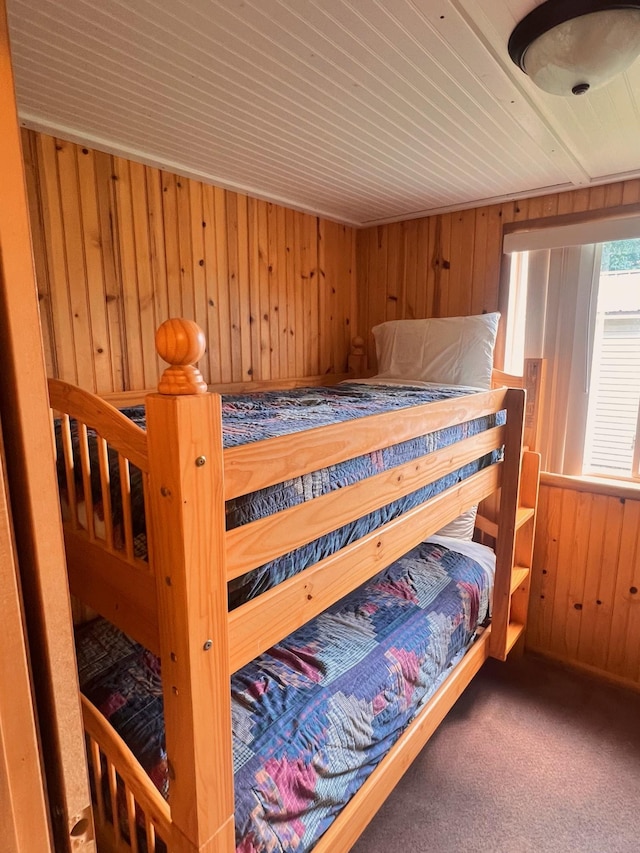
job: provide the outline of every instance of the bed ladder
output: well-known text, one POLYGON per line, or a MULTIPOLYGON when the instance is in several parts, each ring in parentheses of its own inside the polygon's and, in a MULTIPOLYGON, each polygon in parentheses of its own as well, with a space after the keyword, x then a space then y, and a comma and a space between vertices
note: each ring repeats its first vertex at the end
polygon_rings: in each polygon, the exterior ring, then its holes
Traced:
POLYGON ((508 654, 524 633, 526 627, 536 522, 540 473, 540 453, 524 450, 521 460, 518 497, 511 530, 495 531, 506 538, 498 551, 498 560, 509 560, 510 571, 506 576, 497 569, 490 649, 490 655, 504 661, 508 654))

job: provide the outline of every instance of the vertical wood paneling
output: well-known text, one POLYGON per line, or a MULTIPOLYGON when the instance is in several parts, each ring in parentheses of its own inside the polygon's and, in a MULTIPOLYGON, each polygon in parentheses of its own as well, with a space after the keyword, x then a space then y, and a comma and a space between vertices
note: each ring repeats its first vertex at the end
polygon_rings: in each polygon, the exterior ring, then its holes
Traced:
MULTIPOLYGON (((363 335, 373 356, 372 326, 388 319, 475 313, 497 310, 504 223, 640 202, 640 180, 591 188, 366 229, 355 234, 353 229, 24 130, 23 136, 46 361, 51 373, 99 392, 147 388, 156 385, 159 366, 153 347, 154 328, 166 317, 184 313, 204 326, 210 344, 200 367, 208 383, 286 378, 343 370, 352 336, 363 335)), ((528 638, 530 648, 640 683, 640 513, 637 502, 544 486, 541 491, 528 638)))
MULTIPOLYGON (((640 201, 640 180, 624 182, 497 204, 403 222, 399 231, 397 223, 363 229, 357 233, 359 310, 359 333, 366 338, 372 325, 393 317, 399 319, 479 313, 497 310, 504 224, 585 211, 596 211, 640 201), (396 263, 396 245, 401 239, 404 263, 396 263), (424 264, 424 252, 428 252, 429 264, 424 264)), ((368 335, 368 352, 370 363, 374 363, 373 337, 368 335)))
POLYGON ((27 179, 26 181, 30 214, 35 220, 32 224, 32 232, 34 264, 38 289, 39 312, 43 319, 41 324, 44 354, 47 374, 54 375, 57 371, 56 357, 54 343, 51 338, 52 319, 51 298, 47 265, 47 249, 44 243, 44 232, 42 218, 42 206, 38 176, 37 140, 35 136, 24 136, 23 141, 23 154, 27 179))
MULTIPOLYGON (((50 137, 39 137, 37 152, 42 221, 46 224, 46 237, 41 242, 46 246, 47 258, 46 273, 48 278, 48 290, 51 296, 51 328, 48 335, 53 344, 58 375, 67 377, 69 381, 78 382, 76 367, 75 344, 71 319, 70 294, 67 284, 68 278, 63 234, 64 230, 61 206, 61 198, 55 140, 50 137)), ((32 213, 30 217, 32 229, 36 226, 36 218, 32 213)), ((41 314, 41 322, 45 323, 49 317, 41 314)), ((46 287, 47 283, 43 282, 42 287, 46 287)), ((40 273, 45 270, 41 266, 40 273)))
MULTIPOLYGON (((127 386, 128 378, 128 355, 124 343, 124 324, 123 289, 120 271, 120 258, 115 226, 117 219, 116 197, 112 158, 104 154, 95 152, 96 191, 100 228, 100 248, 104 275, 106 308, 110 347, 111 376, 111 387, 114 391, 127 386)), ((52 324, 52 333, 59 337, 55 324, 52 324)), ((48 236, 45 228, 43 240, 48 236)))
MULTIPOLYGON (((616 497, 543 486, 540 497, 527 641, 529 648, 640 685, 640 500, 623 503, 616 497)), ((640 200, 640 181, 632 181, 492 205, 472 210, 441 215, 362 230, 357 236, 359 332, 367 340, 370 365, 375 364, 371 327, 387 319, 472 314, 498 310, 503 228, 506 223, 634 204, 640 200), (404 263, 397 263, 400 251, 404 263)))
POLYGON ((302 330, 297 321, 296 308, 297 303, 296 296, 295 240, 295 215, 293 210, 285 209, 285 224, 286 282, 287 337, 288 347, 288 354, 287 373, 295 373, 300 359, 298 351, 299 334, 302 330))
POLYGON ((111 350, 108 327, 107 303, 105 297, 105 285, 101 246, 99 207, 97 203, 94 154, 85 148, 76 150, 83 232, 84 254, 87 280, 89 284, 87 291, 88 296, 93 357, 96 387, 110 387, 112 383, 111 370, 111 350))
POLYGON ((206 381, 213 383, 222 383, 222 368, 221 363, 222 355, 219 332, 219 319, 220 301, 218 295, 218 282, 219 278, 216 233, 215 206, 214 187, 206 185, 202 187, 203 203, 202 223, 203 235, 204 266, 206 281, 206 323, 202 325, 207 338, 207 363, 203 375, 206 381))
MULTIPOLYGON (((121 226, 118 232, 118 247, 123 289, 124 333, 127 341, 128 383, 133 388, 145 388, 144 362, 142 344, 141 316, 136 257, 135 232, 133 213, 132 192, 129 162, 122 158, 114 158, 114 178, 118 220, 121 226)), ((74 278, 75 286, 86 291, 91 287, 83 281, 82 272, 79 268, 74 278)), ((85 383, 79 382, 82 387, 87 387, 85 383)))
POLYGON ((207 333, 208 349, 199 368, 210 383, 288 378, 344 371, 355 322, 355 232, 351 228, 218 188, 29 131, 23 133, 46 362, 50 373, 100 393, 154 388, 161 366, 154 351, 155 327, 170 315, 196 319, 207 333))
POLYGON ((640 685, 640 501, 597 494, 591 486, 589 491, 552 486, 543 484, 541 488, 533 570, 527 644, 530 649, 615 677, 629 683, 640 685))

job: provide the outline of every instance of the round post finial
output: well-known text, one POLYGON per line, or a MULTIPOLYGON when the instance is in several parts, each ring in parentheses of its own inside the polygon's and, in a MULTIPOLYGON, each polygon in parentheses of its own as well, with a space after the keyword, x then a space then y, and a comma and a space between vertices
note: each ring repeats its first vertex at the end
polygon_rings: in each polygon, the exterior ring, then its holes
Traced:
POLYGON ((161 324, 156 333, 155 342, 158 355, 170 365, 163 373, 158 386, 159 393, 167 395, 191 395, 207 392, 207 386, 195 364, 204 355, 206 348, 206 339, 203 331, 194 321, 178 318, 171 318, 161 324))
POLYGON ((357 336, 352 339, 352 347, 351 351, 352 355, 358 355, 356 356, 364 355, 365 351, 365 342, 363 338, 359 336, 357 336))

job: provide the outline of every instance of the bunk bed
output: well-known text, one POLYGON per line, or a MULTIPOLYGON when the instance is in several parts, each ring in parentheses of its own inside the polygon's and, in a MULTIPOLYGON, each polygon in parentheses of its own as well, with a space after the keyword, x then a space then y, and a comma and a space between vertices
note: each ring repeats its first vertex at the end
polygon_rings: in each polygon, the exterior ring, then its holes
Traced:
MULTIPOLYGON (((132 678, 157 696, 162 708, 163 760, 137 755, 85 695, 82 704, 93 781, 94 815, 100 850, 223 853, 278 848, 272 839, 261 848, 250 833, 237 839, 234 818, 234 757, 232 746, 251 753, 252 734, 240 744, 231 722, 246 730, 259 725, 250 712, 269 678, 315 685, 335 662, 321 654, 350 619, 361 634, 377 632, 376 613, 411 604, 418 624, 430 624, 420 596, 428 585, 451 589, 463 612, 453 617, 444 604, 438 619, 449 624, 440 669, 413 706, 402 705, 402 723, 379 740, 364 774, 345 790, 340 810, 318 819, 311 847, 320 853, 347 851, 487 657, 504 659, 524 630, 539 469, 538 455, 522 452, 524 390, 504 387, 476 392, 457 388, 431 402, 406 390, 391 394, 392 409, 348 417, 347 396, 360 404, 360 386, 338 388, 338 412, 326 424, 268 437, 250 433, 230 446, 224 445, 221 397, 208 391, 194 364, 204 354, 204 336, 193 322, 170 320, 157 333, 158 354, 169 364, 156 393, 145 397, 145 429, 100 398, 58 380, 50 380, 50 401, 55 416, 70 589, 75 597, 103 617, 79 628, 81 680, 92 682, 92 653, 117 648, 116 659, 143 663, 132 678), (242 499, 348 463, 391 453, 391 465, 345 481, 236 526, 228 524, 229 507, 245 507, 242 499), (495 518, 477 523, 495 542, 495 572, 458 553, 448 540, 424 541, 473 505, 499 494, 495 518), (316 558, 246 592, 255 571, 344 528, 348 534, 316 558), (441 446, 423 438, 441 434, 449 436, 441 446), (410 456, 393 456, 396 447, 412 447, 410 456), (436 572, 426 578, 418 573, 426 563, 436 572), (235 678, 235 706, 231 702, 230 677, 235 678), (369 514, 375 525, 356 526, 369 514), (469 423, 484 423, 483 429, 468 430, 469 423), (251 669, 266 659, 266 670, 251 669), (136 519, 143 509, 144 530, 136 519)), ((270 758, 286 773, 286 743, 303 725, 297 717, 280 734, 284 751, 270 758)), ((308 827, 300 817, 289 845, 281 849, 302 850, 308 827)), ((278 822, 278 794, 270 777, 262 794, 278 822)), ((403 669, 394 634, 380 657, 396 656, 390 671, 403 669)), ((319 698, 309 715, 323 721, 329 713, 319 698)), ((117 686, 106 700, 111 709, 125 703, 117 686)), ((341 639, 358 658, 356 635, 345 633, 341 639)), ((236 769, 255 757, 235 754, 236 769)), ((261 764, 251 778, 269 776, 261 764)), ((404 671, 398 678, 402 695, 407 683, 404 671)), ((325 761, 324 776, 332 778, 331 762, 325 761)), ((314 789, 308 778, 295 788, 314 789)), ((303 407, 310 401, 306 392, 299 392, 303 407)), ((93 696, 104 699, 104 682, 93 696)), ((272 716, 285 714, 276 701, 272 716)))

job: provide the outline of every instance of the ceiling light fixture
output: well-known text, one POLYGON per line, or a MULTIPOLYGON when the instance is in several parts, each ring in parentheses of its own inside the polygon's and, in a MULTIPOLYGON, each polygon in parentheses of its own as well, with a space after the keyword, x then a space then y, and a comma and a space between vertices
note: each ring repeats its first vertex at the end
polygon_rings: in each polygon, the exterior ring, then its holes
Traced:
POLYGON ((564 96, 581 94, 604 85, 614 77, 628 68, 640 52, 640 2, 608 2, 604 0, 546 0, 530 12, 514 29, 509 39, 508 50, 513 61, 544 91, 564 96))

